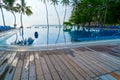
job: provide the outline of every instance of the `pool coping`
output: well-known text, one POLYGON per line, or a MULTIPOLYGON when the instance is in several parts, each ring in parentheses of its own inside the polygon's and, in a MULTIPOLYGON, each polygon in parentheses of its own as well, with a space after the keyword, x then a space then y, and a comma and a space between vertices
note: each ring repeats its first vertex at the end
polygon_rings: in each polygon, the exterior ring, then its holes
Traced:
POLYGON ((87 46, 102 45, 115 45, 120 44, 120 39, 115 39, 113 40, 107 40, 97 41, 83 42, 79 43, 81 42, 77 43, 67 44, 63 44, 49 45, 45 46, 47 45, 43 46, 22 46, 10 45, 6 46, 8 45, 0 45, 0 50, 4 50, 15 51, 39 51, 48 50, 63 49, 70 48, 83 47, 87 46))

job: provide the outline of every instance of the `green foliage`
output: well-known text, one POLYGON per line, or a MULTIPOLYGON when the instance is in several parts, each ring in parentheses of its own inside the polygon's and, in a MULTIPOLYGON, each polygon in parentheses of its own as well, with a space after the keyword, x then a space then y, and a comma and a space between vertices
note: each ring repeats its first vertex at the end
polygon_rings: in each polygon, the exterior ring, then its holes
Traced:
POLYGON ((21 0, 21 4, 17 4, 17 8, 19 9, 19 12, 25 14, 29 16, 29 15, 33 14, 32 10, 30 9, 31 7, 30 6, 26 6, 25 0, 21 0))
POLYGON ((80 0, 82 1, 73 2, 74 6, 73 4, 73 8, 71 16, 69 20, 69 21, 78 26, 80 25, 85 26, 87 23, 94 22, 98 21, 100 25, 109 24, 116 24, 120 22, 120 9, 119 11, 120 7, 120 1, 118 0, 119 1, 115 0, 80 0))
POLYGON ((64 22, 63 25, 64 26, 63 29, 64 31, 68 31, 71 30, 73 25, 69 22, 64 22))

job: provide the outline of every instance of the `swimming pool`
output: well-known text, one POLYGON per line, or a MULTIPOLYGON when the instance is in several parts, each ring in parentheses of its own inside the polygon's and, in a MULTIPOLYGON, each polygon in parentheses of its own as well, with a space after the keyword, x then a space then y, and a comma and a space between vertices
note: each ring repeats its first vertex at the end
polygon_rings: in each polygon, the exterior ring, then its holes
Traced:
POLYGON ((70 44, 80 42, 85 42, 92 41, 105 40, 116 39, 120 39, 120 30, 118 29, 114 30, 106 29, 88 28, 82 29, 82 28, 79 30, 75 30, 74 28, 70 31, 63 31, 63 29, 61 26, 60 33, 59 32, 59 26, 50 26, 49 30, 49 34, 47 36, 47 27, 43 26, 33 26, 31 27, 27 27, 23 29, 23 33, 22 34, 22 30, 19 30, 16 34, 9 38, 5 40, 4 44, 10 45, 31 46, 41 46, 46 45, 63 44, 70 44), (49 38, 46 37, 49 36, 49 38), (36 36, 37 34, 37 38, 36 36))

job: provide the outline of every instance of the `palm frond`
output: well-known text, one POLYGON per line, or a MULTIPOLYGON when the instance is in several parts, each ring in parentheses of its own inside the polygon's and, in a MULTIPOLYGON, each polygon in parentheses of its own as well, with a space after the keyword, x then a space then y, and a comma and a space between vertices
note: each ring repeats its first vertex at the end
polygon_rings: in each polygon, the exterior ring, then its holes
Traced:
POLYGON ((34 13, 30 10, 32 9, 30 9, 27 7, 26 6, 26 11, 25 12, 27 16, 29 16, 33 14, 34 13))

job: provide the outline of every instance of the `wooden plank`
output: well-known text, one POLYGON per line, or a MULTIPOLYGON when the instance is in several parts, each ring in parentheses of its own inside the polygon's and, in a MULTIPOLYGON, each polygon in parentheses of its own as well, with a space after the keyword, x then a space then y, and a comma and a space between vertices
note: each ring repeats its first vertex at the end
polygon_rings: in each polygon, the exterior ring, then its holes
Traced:
MULTIPOLYGON (((77 63, 75 63, 74 59, 72 59, 68 57, 64 54, 63 57, 76 69, 79 73, 80 74, 79 79, 82 80, 86 79, 86 75, 87 75, 80 67, 80 65, 79 67, 77 63)), ((61 51, 61 53, 62 53, 62 52, 61 51)), ((87 76, 87 78, 88 78, 88 77, 87 76)))
POLYGON ((59 58, 53 54, 53 56, 56 61, 59 65, 63 71, 63 73, 64 71, 66 75, 67 73, 67 77, 68 76, 70 80, 76 80, 76 78, 75 77, 65 65, 66 64, 63 64, 59 58))
MULTIPOLYGON (((92 70, 91 70, 90 66, 86 65, 85 62, 78 57, 75 58, 75 59, 79 66, 83 69, 84 69, 84 70, 89 76, 94 77, 96 76, 96 72, 95 72, 92 70)), ((80 54, 83 54, 81 51, 80 54)), ((73 49, 73 51, 74 51, 74 50, 73 49)))
MULTIPOLYGON (((44 75, 45 79, 46 80, 53 80, 52 77, 52 76, 49 70, 46 62, 43 56, 39 56, 41 63, 44 75)), ((44 54, 45 54, 45 53, 44 52, 44 54)))
POLYGON ((32 51, 30 54, 30 58, 29 71, 29 80, 36 80, 36 74, 35 67, 35 63, 33 53, 32 51))
MULTIPOLYGON (((86 79, 90 79, 91 76, 92 78, 92 73, 91 75, 89 74, 90 72, 88 74, 88 70, 87 72, 84 67, 86 67, 80 64, 82 63, 79 62, 77 57, 72 58, 69 54, 68 57, 72 59, 80 68, 81 69, 79 69, 81 73, 84 77, 86 79)), ((87 64, 86 66, 88 66, 87 64)))
POLYGON ((98 77, 96 77, 91 79, 92 80, 103 80, 98 77))
POLYGON ((120 75, 119 75, 114 72, 109 73, 118 80, 120 80, 120 75))
MULTIPOLYGON (((110 67, 114 69, 117 69, 118 71, 120 65, 119 65, 114 61, 109 59, 109 58, 106 58, 106 57, 105 58, 103 54, 101 55, 101 53, 95 53, 95 52, 91 52, 92 54, 89 55, 89 56, 91 55, 91 56, 94 55, 93 58, 96 55, 96 59, 99 59, 100 62, 104 63, 110 67), (99 58, 100 58, 100 59, 99 58), (100 60, 101 59, 101 60, 100 60)), ((114 71, 114 70, 111 70, 114 71)), ((89 52, 90 53, 90 52, 89 52)))
MULTIPOLYGON (((119 68, 115 67, 114 66, 110 65, 110 63, 107 62, 106 61, 100 62, 105 59, 99 59, 100 56, 99 57, 97 57, 95 60, 94 58, 91 58, 91 59, 94 59, 93 61, 95 61, 97 63, 101 64, 103 66, 109 69, 110 71, 113 71, 119 68), (99 59, 99 61, 97 60, 96 59, 99 59), (106 62, 106 63, 105 62, 106 62)), ((96 53, 94 54, 95 57, 95 54, 97 55, 99 55, 99 53, 97 54, 97 52, 88 52, 90 54, 90 53, 96 53)), ((90 57, 90 55, 88 57, 90 57)), ((92 55, 92 54, 91 54, 92 55)), ((111 64, 112 64, 112 63, 111 64)), ((104 69, 105 69, 105 68, 104 69)))
POLYGON ((59 55, 55 55, 59 57, 64 64, 66 64, 66 65, 73 74, 77 79, 77 80, 81 78, 80 76, 81 76, 77 70, 63 57, 63 54, 59 55))
POLYGON ((115 61, 116 64, 120 65, 120 60, 116 59, 114 56, 106 55, 105 53, 96 51, 87 47, 85 47, 85 48, 90 50, 94 52, 94 53, 98 53, 98 55, 100 55, 105 58, 111 61, 115 61))
POLYGON ((25 55, 24 52, 21 52, 17 54, 20 54, 20 56, 16 69, 16 70, 14 74, 13 80, 20 80, 21 78, 21 73, 23 64, 24 56, 25 55))
POLYGON ((105 80, 109 80, 105 75, 103 75, 99 77, 101 78, 99 79, 105 80))
POLYGON ((50 60, 47 54, 45 55, 44 56, 44 57, 48 66, 54 80, 61 80, 61 79, 58 73, 53 65, 50 60))
POLYGON ((102 66, 97 62, 95 60, 91 60, 91 59, 83 55, 78 56, 81 58, 86 62, 90 64, 93 68, 94 69, 95 69, 99 72, 99 76, 100 74, 104 74, 105 73, 104 69, 105 70, 103 66, 102 66))
POLYGON ((118 80, 116 78, 109 74, 104 75, 110 80, 118 80))
POLYGON ((102 58, 101 59, 102 55, 101 57, 97 56, 97 53, 95 57, 95 53, 93 56, 92 53, 89 55, 88 53, 88 57, 90 57, 100 64, 101 65, 110 70, 111 71, 106 71, 108 72, 113 71, 117 69, 118 70, 120 68, 116 67, 116 64, 115 63, 102 58))
POLYGON ((0 58, 4 55, 5 51, 0 51, 0 58))
POLYGON ((35 52, 35 58, 36 70, 37 80, 44 80, 43 72, 42 71, 42 67, 41 66, 39 57, 38 52, 35 52))
POLYGON ((75 63, 79 64, 81 63, 78 63, 75 59, 76 57, 77 59, 77 57, 85 63, 86 63, 86 66, 89 66, 91 70, 95 72, 96 75, 100 75, 102 73, 98 71, 100 70, 99 69, 97 65, 90 62, 89 61, 88 59, 84 58, 82 57, 84 56, 79 56, 75 54, 73 54, 77 56, 73 57, 72 57, 68 55, 68 57, 72 59, 75 63))
POLYGON ((69 78, 67 76, 62 70, 58 64, 58 62, 57 64, 52 55, 49 55, 50 60, 59 74, 59 75, 62 80, 69 80, 69 78))
POLYGON ((2 76, 3 75, 5 76, 5 74, 6 74, 9 68, 11 63, 11 64, 16 54, 16 53, 13 52, 13 53, 11 53, 10 55, 8 54, 8 57, 11 57, 9 58, 10 59, 3 64, 2 68, 0 69, 0 75, 2 76), (10 56, 10 55, 12 55, 10 56))
POLYGON ((29 52, 25 52, 24 62, 23 65, 21 75, 21 80, 28 80, 29 78, 28 76, 29 72, 28 74, 29 70, 29 52))
POLYGON ((116 74, 120 75, 120 71, 115 71, 116 74))
POLYGON ((19 53, 18 55, 16 51, 16 55, 15 58, 10 66, 10 67, 4 79, 5 80, 9 80, 7 79, 12 80, 12 78, 13 78, 16 67, 18 61, 19 55, 19 53))
MULTIPOLYGON (((96 63, 100 68, 104 70, 102 72, 106 73, 106 72, 111 72, 111 69, 113 71, 114 69, 108 66, 106 64, 103 64, 104 63, 104 61, 103 62, 101 62, 102 60, 98 60, 99 59, 99 57, 96 58, 94 56, 96 56, 96 55, 92 55, 92 53, 88 51, 83 52, 83 54, 79 54, 80 52, 75 52, 78 53, 80 56, 82 55, 95 62, 94 63, 96 63), (110 70, 108 70, 109 68, 110 70), (91 55, 92 55, 92 56, 91 55)), ((81 52, 82 53, 82 52, 81 52)))
POLYGON ((8 51, 6 54, 5 52, 5 56, 4 54, 2 58, 0 58, 1 63, 0 61, 0 70, 1 70, 3 65, 7 62, 11 55, 10 53, 9 55, 8 51))
MULTIPOLYGON (((115 58, 114 56, 111 56, 111 55, 106 55, 105 53, 100 53, 99 51, 98 54, 96 54, 97 56, 101 57, 103 60, 106 60, 108 62, 109 61, 109 63, 111 63, 112 65, 114 65, 119 68, 119 69, 120 63, 119 63, 113 60, 113 59, 109 59, 109 58, 111 58, 111 57, 115 59, 118 60, 118 58, 115 58), (107 56, 109 56, 108 58, 107 56), (112 64, 113 62, 114 64, 112 64), (106 56, 106 57, 105 57, 106 56), (109 59, 109 60, 108 59, 109 59)), ((94 53, 94 52, 93 52, 94 53)))

